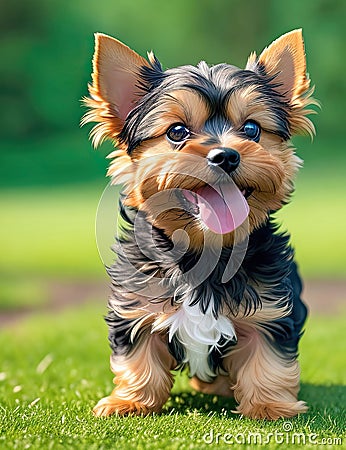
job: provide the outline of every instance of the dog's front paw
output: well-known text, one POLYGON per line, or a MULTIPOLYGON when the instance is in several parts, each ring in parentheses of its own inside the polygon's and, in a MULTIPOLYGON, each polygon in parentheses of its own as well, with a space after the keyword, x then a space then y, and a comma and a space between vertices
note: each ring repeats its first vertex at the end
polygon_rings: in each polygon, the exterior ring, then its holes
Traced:
POLYGON ((130 414, 131 415, 146 415, 151 412, 147 406, 139 402, 134 402, 126 401, 116 397, 112 396, 108 396, 100 400, 97 404, 93 409, 93 414, 97 417, 106 417, 114 414, 122 416, 130 414))
POLYGON ((280 418, 290 418, 295 416, 301 413, 305 413, 308 409, 306 403, 302 401, 296 402, 276 402, 260 404, 240 404, 237 408, 237 412, 243 415, 252 419, 259 419, 276 420, 280 418))

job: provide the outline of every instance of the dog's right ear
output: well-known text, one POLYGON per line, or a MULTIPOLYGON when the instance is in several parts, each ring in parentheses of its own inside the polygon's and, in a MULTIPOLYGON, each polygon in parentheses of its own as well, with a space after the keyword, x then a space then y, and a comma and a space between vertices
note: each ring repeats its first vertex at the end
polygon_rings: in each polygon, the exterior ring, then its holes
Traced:
POLYGON ((143 82, 140 75, 144 67, 150 67, 150 63, 127 46, 112 37, 99 33, 95 33, 95 50, 93 60, 93 65, 92 84, 89 85, 90 98, 84 98, 83 102, 90 109, 84 116, 81 123, 83 125, 89 122, 99 122, 91 131, 92 144, 96 147, 102 143, 106 138, 110 138, 117 144, 117 137, 129 112, 134 108, 137 102, 144 92, 140 87, 143 82))

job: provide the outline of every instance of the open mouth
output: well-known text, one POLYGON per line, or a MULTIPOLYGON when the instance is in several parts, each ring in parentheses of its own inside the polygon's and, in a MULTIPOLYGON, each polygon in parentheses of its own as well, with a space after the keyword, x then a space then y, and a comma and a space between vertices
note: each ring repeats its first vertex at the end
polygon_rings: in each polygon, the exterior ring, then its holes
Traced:
POLYGON ((206 185, 200 188, 196 192, 184 189, 179 192, 179 198, 185 211, 197 218, 209 229, 215 233, 220 234, 225 234, 233 231, 245 221, 250 211, 247 198, 253 193, 254 189, 249 187, 239 189, 233 181, 216 186, 206 185))

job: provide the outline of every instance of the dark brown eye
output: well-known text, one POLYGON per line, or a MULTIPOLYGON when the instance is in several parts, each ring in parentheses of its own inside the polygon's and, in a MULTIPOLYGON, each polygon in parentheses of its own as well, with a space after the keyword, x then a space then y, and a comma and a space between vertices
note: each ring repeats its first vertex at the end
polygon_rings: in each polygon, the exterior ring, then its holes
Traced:
POLYGON ((167 130, 166 134, 167 138, 171 143, 176 144, 182 143, 190 137, 190 132, 188 128, 185 125, 181 124, 174 124, 167 130))

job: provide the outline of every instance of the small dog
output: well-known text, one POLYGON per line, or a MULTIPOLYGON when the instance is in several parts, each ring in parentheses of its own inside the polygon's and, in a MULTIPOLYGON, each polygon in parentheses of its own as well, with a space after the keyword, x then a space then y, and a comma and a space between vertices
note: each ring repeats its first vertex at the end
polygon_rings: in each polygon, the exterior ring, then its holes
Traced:
POLYGON ((89 109, 81 123, 98 122, 90 133, 95 147, 107 138, 113 140, 116 150, 110 154, 111 162, 108 172, 114 182, 124 185, 120 200, 120 211, 124 225, 116 246, 117 260, 108 270, 112 284, 107 321, 112 352, 111 365, 116 386, 111 395, 100 400, 93 410, 96 416, 158 413, 169 397, 173 381, 172 370, 188 366, 193 388, 209 394, 234 396, 239 414, 256 419, 275 419, 294 416, 307 410, 306 403, 297 400, 299 386, 298 343, 308 310, 300 298, 302 287, 287 234, 279 233, 271 215, 288 202, 294 189, 293 180, 301 161, 295 154, 289 139, 296 134, 314 135, 314 127, 307 115, 313 111, 306 108, 314 102, 306 69, 304 45, 301 30, 295 30, 278 38, 258 56, 252 52, 244 70, 227 64, 187 66, 164 70, 152 52, 146 60, 119 41, 103 34, 97 33, 90 96, 83 101, 89 109))

